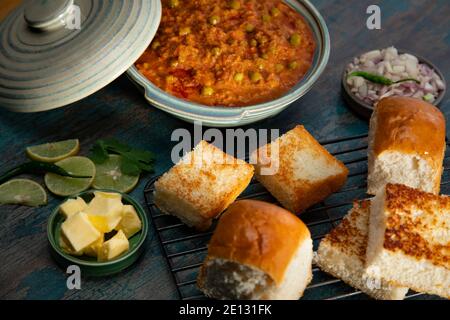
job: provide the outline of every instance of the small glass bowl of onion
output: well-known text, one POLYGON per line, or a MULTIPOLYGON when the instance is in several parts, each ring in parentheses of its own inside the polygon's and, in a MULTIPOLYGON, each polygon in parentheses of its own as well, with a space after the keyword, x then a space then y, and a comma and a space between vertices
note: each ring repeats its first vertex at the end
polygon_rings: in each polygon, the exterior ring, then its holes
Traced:
POLYGON ((342 78, 343 94, 344 99, 351 109, 365 118, 369 118, 375 105, 383 98, 391 96, 406 96, 424 100, 434 105, 438 106, 445 95, 446 89, 446 82, 441 72, 432 63, 425 59, 409 52, 398 50, 393 47, 380 50, 373 50, 356 57, 345 67, 342 78))

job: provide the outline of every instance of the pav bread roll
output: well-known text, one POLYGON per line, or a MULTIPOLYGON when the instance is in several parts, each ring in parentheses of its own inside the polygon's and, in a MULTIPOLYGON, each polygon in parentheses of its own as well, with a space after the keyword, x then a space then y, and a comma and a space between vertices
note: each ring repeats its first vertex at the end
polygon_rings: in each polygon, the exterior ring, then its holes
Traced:
POLYGON ((370 121, 368 164, 368 193, 374 195, 388 183, 399 183, 428 192, 438 194, 440 190, 440 183, 443 166, 443 161, 445 149, 445 119, 441 111, 434 106, 422 100, 406 97, 390 97, 381 100, 376 107, 370 121))
POLYGON ((407 287, 396 286, 384 281, 377 277, 372 277, 367 274, 365 266, 369 227, 370 205, 371 200, 364 200, 362 201, 355 201, 352 208, 339 225, 335 228, 320 242, 315 261, 322 270, 340 279, 376 299, 389 300, 403 300, 408 290, 407 287))
POLYGON ((205 141, 201 141, 191 152, 187 154, 173 167, 155 182, 154 200, 157 207, 165 213, 176 216, 184 223, 199 230, 205 230, 209 228, 213 219, 229 206, 249 184, 253 176, 253 167, 244 161, 233 157, 205 141))
POLYGON ((254 200, 244 200, 233 203, 221 217, 208 247, 208 254, 200 270, 198 281, 198 286, 207 296, 218 299, 299 299, 312 278, 312 261, 313 253, 311 236, 309 230, 300 219, 286 210, 272 204, 254 200))
POLYGON ((381 279, 395 285, 408 287, 416 291, 437 295, 450 299, 450 197, 431 194, 399 184, 387 184, 372 201, 369 222, 368 244, 366 252, 366 260, 367 274, 381 279))
POLYGON ((252 154, 251 160, 255 167, 255 174, 257 179, 280 203, 285 208, 295 213, 299 213, 321 201, 340 189, 345 184, 348 174, 348 170, 343 163, 331 155, 303 126, 299 125, 271 143, 261 147, 252 154), (279 169, 265 175, 264 170, 270 167, 279 169))

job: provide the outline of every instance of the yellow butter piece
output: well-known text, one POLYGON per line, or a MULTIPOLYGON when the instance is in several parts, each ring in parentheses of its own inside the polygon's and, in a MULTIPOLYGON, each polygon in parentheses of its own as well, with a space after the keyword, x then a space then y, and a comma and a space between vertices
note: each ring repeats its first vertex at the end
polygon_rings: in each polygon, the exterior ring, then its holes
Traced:
POLYGON ((96 195, 91 201, 88 205, 85 211, 88 215, 90 220, 99 231, 103 233, 107 233, 112 231, 119 223, 122 217, 123 205, 120 198, 116 198, 106 197, 102 195, 96 195))
POLYGON ((107 217, 100 215, 88 215, 88 217, 90 221, 99 232, 104 233, 108 233, 110 228, 110 226, 107 217))
POLYGON ((128 239, 141 230, 142 226, 141 220, 140 219, 135 209, 132 205, 124 205, 123 207, 122 218, 119 224, 116 228, 116 230, 122 230, 128 239))
POLYGON ((101 248, 104 242, 104 235, 102 234, 100 238, 92 244, 85 249, 83 253, 88 256, 92 257, 96 257, 98 256, 98 252, 101 248))
POLYGON ((120 193, 108 192, 99 191, 95 191, 94 194, 97 197, 110 198, 122 200, 122 195, 120 193))
POLYGON ((75 198, 77 199, 70 199, 63 203, 60 207, 60 212, 64 215, 66 219, 72 215, 74 214, 85 210, 87 206, 86 202, 80 197, 75 198))
POLYGON ((76 252, 71 246, 68 241, 63 234, 60 234, 59 243, 59 245, 62 250, 68 254, 76 256, 80 256, 83 255, 83 251, 76 252))
POLYGON ((86 213, 82 212, 79 212, 74 214, 64 221, 61 226, 61 230, 63 234, 66 238, 71 246, 76 252, 80 252, 92 244, 100 238, 102 234, 98 231, 90 221, 86 213))
POLYGON ((98 252, 98 261, 108 261, 114 259, 129 249, 129 242, 122 230, 119 230, 116 235, 104 243, 98 252))

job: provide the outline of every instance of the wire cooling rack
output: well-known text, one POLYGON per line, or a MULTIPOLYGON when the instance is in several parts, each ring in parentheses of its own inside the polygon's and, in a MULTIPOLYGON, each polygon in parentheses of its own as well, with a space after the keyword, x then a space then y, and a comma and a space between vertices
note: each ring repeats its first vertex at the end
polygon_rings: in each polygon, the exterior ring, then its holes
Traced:
MULTIPOLYGON (((215 227, 215 223, 208 232, 198 232, 184 225, 176 218, 162 213, 154 204, 153 197, 154 183, 159 177, 155 177, 148 182, 144 190, 146 203, 164 255, 165 256, 178 292, 179 298, 185 300, 202 299, 206 298, 197 287, 196 282, 199 268, 207 253, 207 245, 215 227)), ((343 188, 320 203, 298 216, 307 224, 312 236, 315 251, 321 239, 333 228, 338 225, 342 218, 352 206, 353 200, 367 198, 366 189, 367 163, 367 134, 320 142, 332 154, 345 163, 349 170, 348 180, 343 188)), ((367 295, 347 285, 343 282, 320 270, 317 266, 313 265, 313 279, 307 288, 302 299, 369 299, 367 295)), ((278 203, 259 182, 253 180, 245 191, 240 195, 239 199, 255 199, 274 203, 278 203)), ((450 185, 450 169, 448 165, 450 161, 449 151, 447 151, 444 162, 441 192, 447 195, 450 185)), ((406 299, 437 299, 437 297, 413 292, 410 290, 406 299)))

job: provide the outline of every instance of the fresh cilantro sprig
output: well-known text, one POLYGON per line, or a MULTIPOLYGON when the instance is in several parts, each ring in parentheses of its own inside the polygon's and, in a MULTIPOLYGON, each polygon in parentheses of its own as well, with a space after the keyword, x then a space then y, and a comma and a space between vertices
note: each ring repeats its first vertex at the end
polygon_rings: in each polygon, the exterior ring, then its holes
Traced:
POLYGON ((109 154, 117 154, 122 156, 121 171, 125 174, 135 176, 139 175, 142 171, 153 172, 153 168, 152 164, 154 160, 154 155, 150 152, 145 150, 134 148, 115 139, 111 138, 112 139, 103 139, 96 142, 91 149, 90 159, 95 163, 100 164, 104 163, 109 158, 109 154))

